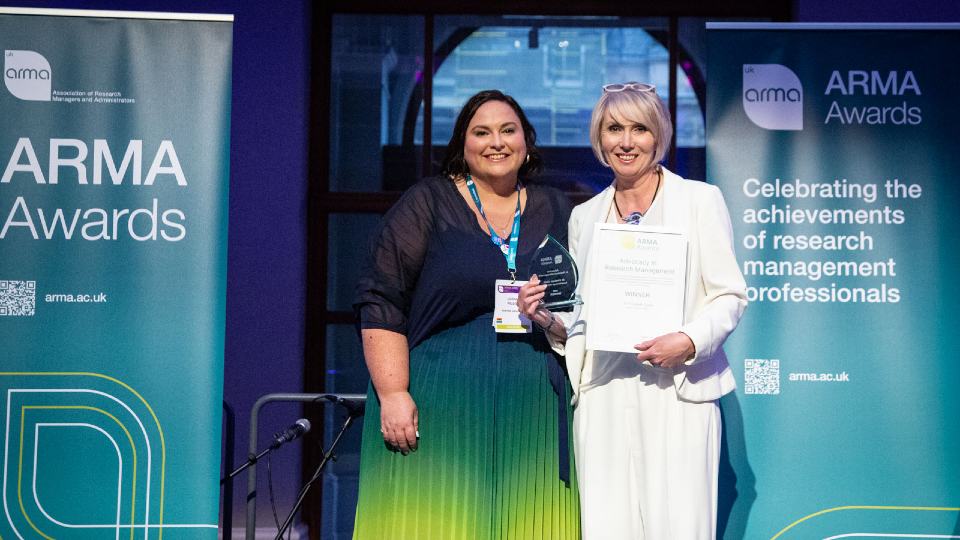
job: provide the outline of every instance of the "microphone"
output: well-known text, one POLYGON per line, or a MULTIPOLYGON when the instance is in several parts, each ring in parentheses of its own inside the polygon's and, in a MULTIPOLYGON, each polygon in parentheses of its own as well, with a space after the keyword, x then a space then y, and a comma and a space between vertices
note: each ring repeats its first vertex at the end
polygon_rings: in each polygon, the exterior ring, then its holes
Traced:
POLYGON ((285 430, 274 435, 274 439, 270 446, 257 454, 250 453, 246 462, 219 481, 221 485, 230 480, 242 471, 252 466, 261 458, 285 443, 292 441, 311 430, 311 423, 306 418, 301 418, 285 430))
POLYGON ((285 430, 276 434, 275 439, 271 445, 270 449, 275 449, 285 443, 292 441, 311 430, 311 423, 306 418, 301 418, 285 430))
POLYGON ((365 397, 361 399, 352 399, 330 394, 328 394, 323 396, 323 398, 329 401, 343 406, 351 417, 358 417, 363 415, 365 411, 365 397))

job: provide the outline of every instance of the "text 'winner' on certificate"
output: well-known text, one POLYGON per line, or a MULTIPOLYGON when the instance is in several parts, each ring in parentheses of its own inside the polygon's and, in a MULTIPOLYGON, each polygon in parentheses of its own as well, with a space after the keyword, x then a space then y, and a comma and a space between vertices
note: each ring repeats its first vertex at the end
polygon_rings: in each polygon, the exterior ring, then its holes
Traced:
POLYGON ((591 272, 588 304, 589 314, 589 325, 586 332, 587 349, 622 352, 637 352, 634 346, 649 339, 678 330, 682 327, 687 255, 687 237, 679 231, 657 227, 597 223, 595 227, 589 271, 591 272))

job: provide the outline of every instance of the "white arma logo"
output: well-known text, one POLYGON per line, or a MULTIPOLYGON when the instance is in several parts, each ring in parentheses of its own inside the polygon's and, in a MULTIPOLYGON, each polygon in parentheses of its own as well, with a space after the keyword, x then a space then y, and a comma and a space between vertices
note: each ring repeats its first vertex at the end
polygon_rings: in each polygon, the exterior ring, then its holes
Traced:
POLYGON ((6 88, 14 96, 22 100, 37 101, 51 101, 51 81, 52 75, 50 66, 46 58, 34 51, 18 50, 4 50, 4 56, 3 77, 6 88))
POLYGON ((743 90, 742 101, 744 110, 748 118, 757 126, 770 130, 803 130, 803 90, 799 79, 791 69, 779 64, 743 64, 743 90))

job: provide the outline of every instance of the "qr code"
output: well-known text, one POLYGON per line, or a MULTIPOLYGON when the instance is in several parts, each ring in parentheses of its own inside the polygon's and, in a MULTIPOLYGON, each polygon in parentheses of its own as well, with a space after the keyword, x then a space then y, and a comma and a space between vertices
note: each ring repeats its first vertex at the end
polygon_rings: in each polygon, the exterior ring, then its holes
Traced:
POLYGON ((780 393, 780 364, 779 359, 744 359, 745 375, 745 394, 763 394, 772 395, 780 393))
POLYGON ((36 294, 36 281, 0 280, 0 316, 34 316, 35 312, 36 294))

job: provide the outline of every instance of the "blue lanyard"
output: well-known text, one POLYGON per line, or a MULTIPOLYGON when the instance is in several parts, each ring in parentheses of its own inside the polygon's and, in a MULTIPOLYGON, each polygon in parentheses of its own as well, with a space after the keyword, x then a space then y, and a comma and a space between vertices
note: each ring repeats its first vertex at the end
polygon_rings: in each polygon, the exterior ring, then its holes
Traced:
POLYGON ((516 277, 516 255, 517 255, 520 226, 521 207, 520 200, 520 185, 518 181, 516 188, 517 192, 517 204, 512 229, 509 237, 508 244, 503 241, 491 224, 485 214, 478 193, 471 176, 467 173, 466 180, 466 184, 473 200, 476 206, 487 225, 490 233, 491 242, 496 246, 498 246, 506 259, 508 270, 515 281, 516 277))

